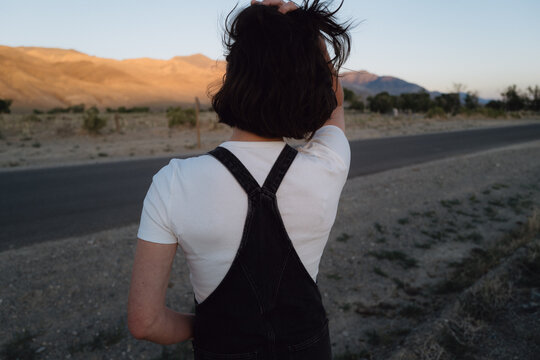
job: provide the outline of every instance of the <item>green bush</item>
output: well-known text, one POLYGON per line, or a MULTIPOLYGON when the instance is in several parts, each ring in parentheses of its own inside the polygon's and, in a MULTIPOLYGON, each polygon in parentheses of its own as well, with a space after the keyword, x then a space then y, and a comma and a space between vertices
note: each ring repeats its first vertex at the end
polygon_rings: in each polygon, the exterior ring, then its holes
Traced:
POLYGON ((352 102, 356 99, 356 94, 351 90, 347 88, 343 87, 344 97, 344 101, 353 103, 352 102))
POLYGON ((446 118, 446 113, 444 109, 440 107, 433 107, 426 113, 425 117, 428 118, 446 118))
POLYGON ((356 99, 354 99, 350 104, 349 108, 355 110, 361 111, 363 112, 365 108, 365 107, 364 103, 360 100, 356 99))
POLYGON ((452 115, 456 115, 460 108, 460 98, 458 93, 450 93, 446 94, 442 94, 438 96, 434 99, 435 104, 435 108, 440 108, 446 113, 452 113, 452 115))
POLYGON ((376 95, 372 97, 372 96, 368 97, 367 100, 369 103, 370 111, 377 112, 382 114, 391 112, 393 108, 396 101, 396 97, 392 96, 387 92, 381 92, 376 95))
POLYGON ((166 112, 166 115, 168 119, 168 126, 171 128, 180 125, 185 125, 194 126, 196 123, 196 113, 194 109, 184 109, 180 106, 176 107, 169 107, 166 112))
POLYGON ((83 116, 83 129, 84 129, 91 133, 98 133, 102 128, 106 126, 106 119, 99 117, 99 111, 96 107, 92 107, 85 112, 83 116))
POLYGON ((516 85, 512 85, 507 88, 501 95, 505 104, 507 111, 519 111, 525 109, 527 99, 526 95, 522 95, 518 90, 516 85))

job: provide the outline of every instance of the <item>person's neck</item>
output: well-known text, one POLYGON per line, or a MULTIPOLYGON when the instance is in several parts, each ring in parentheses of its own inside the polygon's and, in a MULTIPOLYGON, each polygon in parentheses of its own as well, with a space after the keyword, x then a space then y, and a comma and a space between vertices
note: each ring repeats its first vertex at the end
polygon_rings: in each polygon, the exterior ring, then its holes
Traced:
POLYGON ((283 138, 271 138, 263 137, 247 131, 234 127, 233 129, 233 133, 229 141, 283 141, 283 138))

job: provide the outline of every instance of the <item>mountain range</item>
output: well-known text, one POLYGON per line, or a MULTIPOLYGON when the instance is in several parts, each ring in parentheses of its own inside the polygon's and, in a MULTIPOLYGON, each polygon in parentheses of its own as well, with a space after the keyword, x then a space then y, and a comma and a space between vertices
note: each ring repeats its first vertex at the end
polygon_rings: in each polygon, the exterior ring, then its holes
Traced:
POLYGON ((56 107, 64 107, 81 103, 101 107, 140 106, 145 105, 154 107, 194 101, 194 97, 198 96, 202 102, 208 103, 206 94, 208 85, 220 79, 225 70, 225 63, 221 61, 214 61, 200 54, 173 58, 168 60, 159 60, 147 58, 116 60, 90 56, 77 51, 52 48, 24 47, 14 47, 0 46, 0 98, 13 100, 12 110, 39 109, 48 109, 56 107))
POLYGON ((380 76, 364 71, 350 71, 342 74, 342 86, 354 91, 358 95, 365 97, 386 91, 391 95, 399 95, 402 93, 410 93, 422 91, 428 91, 417 84, 411 83, 395 77, 389 76, 380 76))
MULTIPOLYGON (((193 103, 195 95, 205 104, 210 103, 207 94, 209 85, 218 84, 225 71, 225 62, 213 60, 201 54, 186 56, 178 56, 168 60, 145 58, 117 60, 91 56, 74 50, 34 47, 16 47, 0 46, 0 99, 13 99, 12 110, 19 111, 38 109, 45 110, 57 107, 65 107, 83 103, 88 106, 95 105, 99 107, 139 106, 164 107, 176 104, 193 103)), ((392 76, 380 76, 364 71, 343 72, 342 85, 364 97, 386 91, 393 95, 409 92, 426 91, 423 87, 392 76)))

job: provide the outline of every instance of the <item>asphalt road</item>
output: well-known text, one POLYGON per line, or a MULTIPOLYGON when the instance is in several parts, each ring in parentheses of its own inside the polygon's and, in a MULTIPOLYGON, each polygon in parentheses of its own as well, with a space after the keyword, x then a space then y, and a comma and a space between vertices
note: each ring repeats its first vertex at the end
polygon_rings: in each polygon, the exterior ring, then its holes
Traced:
MULTIPOLYGON (((0 251, 25 246, 34 243, 86 234, 138 222, 144 197, 151 182, 152 175, 169 162, 169 157, 100 164, 26 170, 0 173, 0 251)), ((443 158, 540 139, 540 124, 484 129, 357 141, 351 142, 352 159, 349 177, 354 177, 443 158)))

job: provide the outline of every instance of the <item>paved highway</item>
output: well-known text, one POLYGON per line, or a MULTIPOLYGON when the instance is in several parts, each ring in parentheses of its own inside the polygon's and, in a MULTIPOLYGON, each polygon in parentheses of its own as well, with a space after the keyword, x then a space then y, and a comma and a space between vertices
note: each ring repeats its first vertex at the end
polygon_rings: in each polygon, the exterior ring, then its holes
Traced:
MULTIPOLYGON (((0 251, 45 241, 90 233, 138 222, 143 200, 150 183, 152 175, 169 162, 169 158, 150 159, 77 166, 0 172, 0 251)), ((443 158, 540 139, 540 124, 485 129, 355 141, 351 142, 352 158, 349 178, 443 158)))

